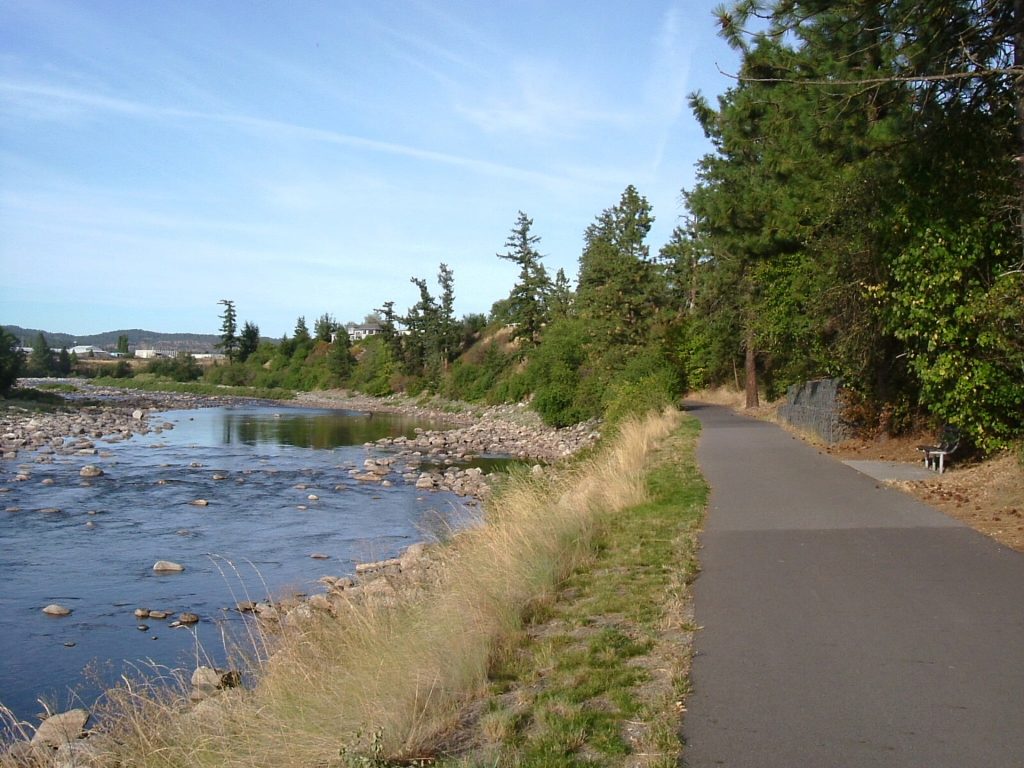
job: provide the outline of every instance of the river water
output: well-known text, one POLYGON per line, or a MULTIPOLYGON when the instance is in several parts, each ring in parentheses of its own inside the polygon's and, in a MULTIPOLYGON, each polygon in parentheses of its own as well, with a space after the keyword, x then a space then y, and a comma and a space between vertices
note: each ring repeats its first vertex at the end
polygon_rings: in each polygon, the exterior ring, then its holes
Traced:
POLYGON ((172 422, 175 428, 108 445, 96 440, 101 456, 60 456, 50 464, 36 464, 28 456, 0 465, 0 562, 0 702, 24 720, 43 710, 39 698, 54 710, 90 704, 101 689, 133 669, 193 667, 199 657, 223 663, 225 643, 221 632, 239 628, 243 619, 231 608, 240 600, 316 591, 319 576, 351 574, 355 563, 393 557, 411 543, 465 522, 473 515, 453 494, 419 491, 394 476, 394 488, 355 481, 348 470, 361 467, 368 454, 362 443, 386 436, 412 435, 416 426, 432 426, 401 416, 280 407, 238 406, 164 412, 151 417, 150 425, 172 422), (135 607, 199 614, 201 621, 193 628, 170 628, 169 620, 135 619, 135 607), (185 565, 182 573, 155 574, 153 564, 161 558, 185 565), (40 610, 52 602, 71 608, 72 615, 54 619, 40 610), (78 474, 85 463, 102 467, 104 476, 86 481, 78 474), (15 481, 19 471, 29 473, 29 480, 15 481), (192 505, 195 499, 208 499, 208 507, 192 505))

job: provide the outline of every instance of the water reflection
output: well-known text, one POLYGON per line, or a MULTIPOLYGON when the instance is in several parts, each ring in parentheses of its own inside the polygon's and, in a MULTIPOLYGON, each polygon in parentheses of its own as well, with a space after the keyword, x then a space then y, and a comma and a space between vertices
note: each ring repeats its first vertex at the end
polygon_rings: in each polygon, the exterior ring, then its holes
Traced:
POLYGON ((263 445, 286 445, 305 448, 330 449, 347 445, 359 445, 386 437, 412 436, 414 428, 422 422, 405 417, 381 414, 293 412, 276 413, 269 416, 265 413, 228 411, 223 414, 222 429, 222 442, 226 445, 239 443, 252 446, 263 445))
POLYGON ((179 438, 196 445, 265 447, 276 446, 321 449, 333 449, 346 446, 358 446, 388 437, 414 437, 416 428, 443 429, 449 426, 439 421, 428 421, 406 415, 306 408, 282 408, 277 410, 255 406, 204 409, 200 411, 171 411, 164 415, 177 426, 179 438))

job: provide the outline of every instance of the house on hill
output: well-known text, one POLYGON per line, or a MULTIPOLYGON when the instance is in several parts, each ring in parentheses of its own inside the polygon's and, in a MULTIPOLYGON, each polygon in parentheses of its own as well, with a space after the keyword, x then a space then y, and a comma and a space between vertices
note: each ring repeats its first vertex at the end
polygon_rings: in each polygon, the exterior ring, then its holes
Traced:
POLYGON ((375 323, 363 324, 357 324, 351 323, 346 326, 346 331, 351 341, 361 341, 371 336, 380 334, 383 330, 381 326, 375 323))

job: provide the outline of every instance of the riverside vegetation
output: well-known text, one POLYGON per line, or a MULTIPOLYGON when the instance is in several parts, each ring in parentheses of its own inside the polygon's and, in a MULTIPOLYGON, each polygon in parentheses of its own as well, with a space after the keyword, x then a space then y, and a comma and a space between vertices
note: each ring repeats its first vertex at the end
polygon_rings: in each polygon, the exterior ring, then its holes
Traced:
MULTIPOLYGON (((693 461, 696 422, 669 412, 621 422, 615 437, 553 474, 514 473, 489 501, 483 524, 456 534, 432 556, 431 579, 382 601, 356 600, 335 611, 307 610, 275 632, 253 634, 249 657, 251 686, 231 688, 192 707, 186 687, 130 681, 107 695, 107 710, 87 740, 70 740, 63 757, 97 766, 379 766, 427 762, 457 765, 675 765, 680 747, 675 734, 686 681, 688 623, 686 584, 695 572, 695 536, 706 493, 693 461)), ((22 751, 2 758, 5 764, 48 764, 53 752, 22 751)))

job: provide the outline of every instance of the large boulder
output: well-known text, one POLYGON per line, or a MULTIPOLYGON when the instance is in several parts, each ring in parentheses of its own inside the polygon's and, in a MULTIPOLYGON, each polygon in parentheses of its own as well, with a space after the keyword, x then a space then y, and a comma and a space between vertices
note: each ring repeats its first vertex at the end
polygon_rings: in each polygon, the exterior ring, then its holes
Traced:
POLYGON ((91 715, 86 709, 77 708, 63 713, 52 715, 41 723, 33 737, 31 743, 37 745, 44 745, 56 749, 69 742, 82 738, 84 734, 84 727, 91 715))

